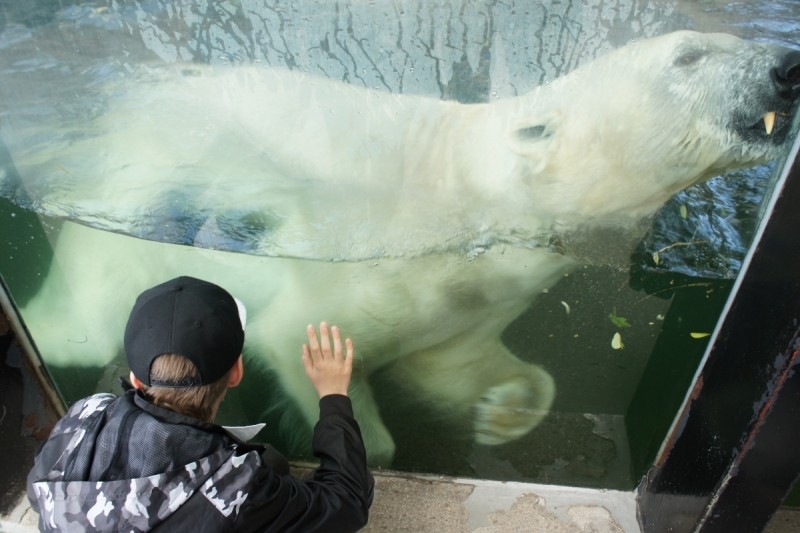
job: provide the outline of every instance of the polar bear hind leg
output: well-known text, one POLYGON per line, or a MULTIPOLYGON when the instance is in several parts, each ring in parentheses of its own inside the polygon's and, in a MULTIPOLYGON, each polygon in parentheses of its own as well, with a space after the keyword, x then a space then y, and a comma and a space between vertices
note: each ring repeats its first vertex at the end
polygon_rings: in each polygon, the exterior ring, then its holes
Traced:
POLYGON ((537 426, 547 414, 555 394, 555 386, 552 376, 537 365, 529 365, 530 375, 510 379, 488 388, 477 402, 473 406, 475 441, 480 444, 497 445, 521 437, 537 426))
POLYGON ((520 437, 538 425, 546 415, 555 397, 555 386, 553 378, 542 367, 520 361, 500 342, 499 335, 489 341, 477 334, 465 340, 451 341, 430 349, 411 354, 400 359, 394 370, 396 378, 421 390, 423 394, 435 399, 439 403, 453 406, 472 414, 474 438, 477 443, 494 445, 504 443, 520 437))

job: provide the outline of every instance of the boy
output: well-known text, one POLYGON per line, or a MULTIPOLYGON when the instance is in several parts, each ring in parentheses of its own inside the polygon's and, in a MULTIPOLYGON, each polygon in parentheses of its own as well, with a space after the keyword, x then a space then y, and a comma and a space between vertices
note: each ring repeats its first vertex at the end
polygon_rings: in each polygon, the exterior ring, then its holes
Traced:
POLYGON ((212 423, 227 388, 238 385, 243 376, 242 351, 246 318, 244 306, 219 286, 189 277, 179 277, 143 292, 137 299, 126 328, 124 342, 132 386, 122 397, 99 393, 77 402, 55 427, 47 442, 40 448, 28 480, 28 499, 40 515, 40 531, 171 531, 351 532, 366 525, 374 481, 367 470, 364 446, 347 393, 352 368, 353 344, 348 338, 344 357, 338 328, 332 327, 333 348, 324 322, 320 325, 321 340, 312 326, 308 326, 309 345, 303 345, 302 359, 306 372, 320 396, 320 419, 314 430, 313 448, 322 465, 303 481, 288 476, 288 462, 272 448, 243 442, 263 427, 225 428, 212 423))

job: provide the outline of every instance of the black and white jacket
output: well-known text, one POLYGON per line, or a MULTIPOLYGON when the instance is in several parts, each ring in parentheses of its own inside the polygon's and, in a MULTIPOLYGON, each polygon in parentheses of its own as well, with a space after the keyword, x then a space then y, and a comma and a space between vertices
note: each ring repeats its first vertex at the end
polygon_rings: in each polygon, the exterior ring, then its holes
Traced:
POLYGON ((223 427, 189 418, 150 404, 134 389, 119 397, 109 394, 95 394, 74 404, 39 451, 27 481, 28 498, 40 517, 40 531, 99 532, 123 531, 128 532, 166 531, 173 532, 354 532, 366 525, 374 482, 367 469, 363 441, 348 397, 333 394, 320 400, 320 419, 314 430, 313 451, 322 463, 310 479, 301 481, 266 465, 262 457, 265 447, 243 443, 223 427))

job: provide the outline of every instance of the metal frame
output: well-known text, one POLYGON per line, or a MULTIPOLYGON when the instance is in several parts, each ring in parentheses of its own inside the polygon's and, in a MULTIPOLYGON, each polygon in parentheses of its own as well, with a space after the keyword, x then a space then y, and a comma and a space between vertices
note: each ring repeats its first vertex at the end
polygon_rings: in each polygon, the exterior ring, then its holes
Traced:
POLYGON ((800 249, 800 139, 796 139, 759 230, 708 349, 683 406, 655 462, 639 487, 639 518, 644 533, 672 533, 761 532, 800 476, 800 455, 793 436, 800 435, 800 249))
POLYGON ((0 277, 0 306, 8 319, 23 353, 29 363, 41 391, 60 418, 66 413, 66 403, 59 393, 48 371, 45 366, 29 332, 23 322, 1 275, 0 277))

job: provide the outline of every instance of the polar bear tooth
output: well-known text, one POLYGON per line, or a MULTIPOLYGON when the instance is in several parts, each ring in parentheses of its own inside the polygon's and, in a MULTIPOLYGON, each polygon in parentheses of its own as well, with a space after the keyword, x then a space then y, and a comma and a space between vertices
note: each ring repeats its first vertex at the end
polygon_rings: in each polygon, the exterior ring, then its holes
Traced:
POLYGON ((765 124, 766 130, 767 135, 770 135, 773 131, 777 113, 775 112, 769 112, 762 116, 765 124))

